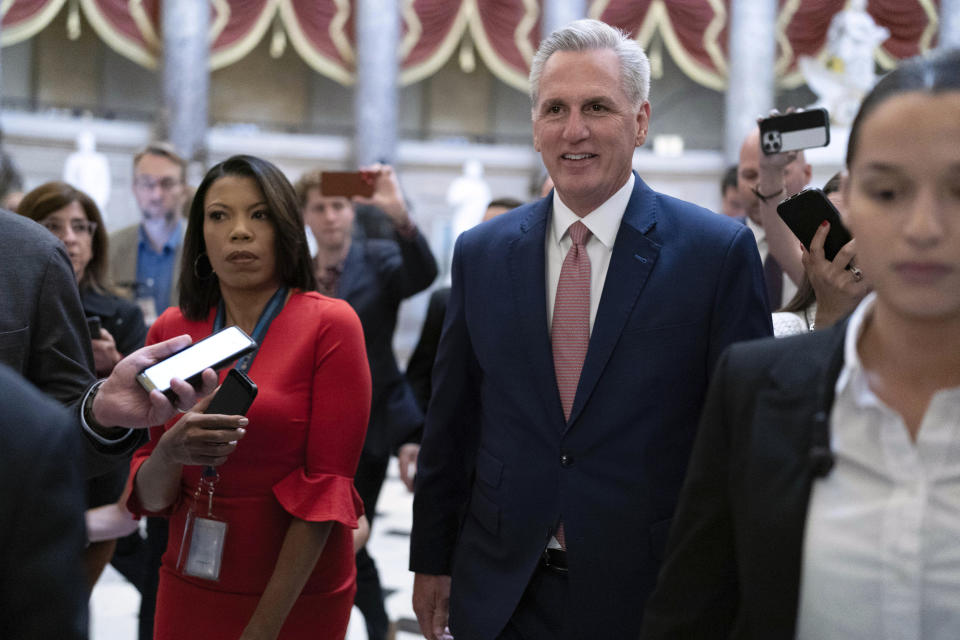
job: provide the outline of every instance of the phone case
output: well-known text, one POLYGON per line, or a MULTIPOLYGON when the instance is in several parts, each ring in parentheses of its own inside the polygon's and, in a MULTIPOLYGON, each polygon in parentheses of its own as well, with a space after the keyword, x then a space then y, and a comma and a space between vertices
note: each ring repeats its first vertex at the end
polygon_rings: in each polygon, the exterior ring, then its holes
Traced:
POLYGON ((374 191, 374 185, 364 180, 360 172, 321 172, 321 188, 324 196, 339 196, 349 198, 356 195, 367 197, 372 196, 374 191))
POLYGON ((237 369, 231 369, 205 411, 208 414, 233 415, 245 415, 252 404, 258 392, 257 385, 244 373, 237 369))
POLYGON ((830 224, 830 229, 824 244, 824 252, 826 259, 832 261, 838 252, 852 237, 841 221, 838 211, 820 189, 806 189, 781 202, 777 208, 779 216, 808 250, 814 235, 822 222, 826 219, 830 224))
POLYGON ((767 155, 788 151, 824 146, 828 145, 830 140, 829 123, 829 115, 826 109, 819 108, 770 117, 762 120, 759 125, 761 150, 767 155))

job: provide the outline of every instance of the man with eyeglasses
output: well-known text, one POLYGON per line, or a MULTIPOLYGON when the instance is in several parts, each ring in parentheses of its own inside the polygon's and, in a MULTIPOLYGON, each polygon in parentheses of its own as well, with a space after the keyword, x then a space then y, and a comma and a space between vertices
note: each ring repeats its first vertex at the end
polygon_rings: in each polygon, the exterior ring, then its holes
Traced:
POLYGON ((110 238, 110 271, 113 284, 128 292, 128 296, 139 303, 149 326, 163 310, 178 303, 177 285, 184 227, 181 214, 186 191, 185 181, 186 163, 169 144, 155 141, 134 156, 133 193, 141 212, 141 222, 113 233, 110 238))

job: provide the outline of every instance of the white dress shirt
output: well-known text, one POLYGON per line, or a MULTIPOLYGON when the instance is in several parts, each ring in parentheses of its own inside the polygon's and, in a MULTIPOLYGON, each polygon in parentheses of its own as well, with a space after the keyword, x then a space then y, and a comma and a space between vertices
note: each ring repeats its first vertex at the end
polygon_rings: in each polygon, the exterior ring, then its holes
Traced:
POLYGON ((635 178, 631 171, 629 179, 615 194, 593 211, 581 218, 562 202, 558 193, 554 189, 551 226, 546 235, 546 280, 548 332, 551 327, 557 287, 563 262, 572 244, 568 231, 569 227, 579 220, 592 232, 586 243, 586 249, 591 265, 590 306, 590 329, 591 335, 617 233, 627 205, 632 194, 635 178))
POLYGON ((871 391, 857 351, 857 342, 874 303, 875 293, 863 300, 851 317, 845 338, 845 365, 836 383, 836 396, 831 415, 831 445, 837 462, 829 475, 813 484, 805 531, 797 635, 802 640, 841 638, 848 640, 955 640, 960 637, 960 388, 941 390, 932 397, 914 443, 902 418, 871 391))

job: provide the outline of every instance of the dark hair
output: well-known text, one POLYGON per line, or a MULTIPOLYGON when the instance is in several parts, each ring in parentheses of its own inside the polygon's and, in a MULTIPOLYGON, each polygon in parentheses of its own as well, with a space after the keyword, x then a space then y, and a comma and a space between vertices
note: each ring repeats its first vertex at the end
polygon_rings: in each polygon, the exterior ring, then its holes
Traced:
POLYGON ((80 289, 92 288, 102 293, 108 292, 109 282, 107 273, 108 251, 108 240, 102 217, 96 204, 87 194, 62 181, 51 181, 37 187, 24 196, 17 208, 17 213, 38 222, 55 212, 75 202, 79 203, 84 212, 86 219, 96 224, 92 239, 92 255, 78 283, 80 289))
POLYGON ((236 155, 218 164, 209 170, 198 187, 189 210, 188 223, 184 239, 179 288, 179 306, 187 320, 203 320, 207 315, 211 307, 219 302, 221 295, 218 279, 214 276, 203 278, 198 275, 194 266, 202 259, 206 259, 206 250, 203 236, 204 204, 207 192, 216 181, 227 176, 238 176, 252 178, 263 193, 275 230, 275 258, 280 281, 288 287, 308 291, 317 289, 311 258, 308 250, 303 221, 292 186, 279 169, 265 160, 247 155, 236 155))
POLYGON ((494 207, 499 207, 511 210, 523 205, 523 202, 517 199, 510 197, 503 197, 492 200, 487 206, 487 208, 494 207))
POLYGON ((843 172, 841 171, 834 174, 824 185, 822 189, 824 195, 829 195, 841 190, 843 172))
POLYGON ((722 176, 720 185, 721 187, 721 195, 725 194, 728 188, 732 188, 736 189, 738 185, 738 165, 732 165, 726 169, 722 176))
POLYGON ((847 169, 852 165, 858 144, 863 121, 881 104, 890 98, 903 93, 916 92, 934 93, 960 90, 960 49, 954 48, 935 52, 926 57, 915 57, 903 63, 896 69, 882 78, 865 98, 851 127, 846 158, 847 169))

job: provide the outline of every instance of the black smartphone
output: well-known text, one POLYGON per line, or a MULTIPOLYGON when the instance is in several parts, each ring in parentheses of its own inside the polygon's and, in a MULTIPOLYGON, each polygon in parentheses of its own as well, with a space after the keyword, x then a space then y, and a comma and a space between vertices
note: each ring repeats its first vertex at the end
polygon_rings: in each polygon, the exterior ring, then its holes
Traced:
POLYGON ((258 391, 257 385, 244 373, 237 369, 231 369, 211 401, 204 413, 209 414, 232 415, 245 415, 254 401, 258 391))
POLYGON ((782 201, 777 207, 777 212, 781 218, 808 250, 814 235, 824 219, 830 223, 830 229, 824 243, 824 252, 826 259, 832 261, 838 251, 853 238, 841 221, 839 213, 821 189, 806 189, 793 196, 782 201))
POLYGON ((368 197, 373 196, 374 188, 372 181, 367 181, 360 172, 333 172, 323 171, 321 175, 321 190, 324 196, 340 196, 349 198, 356 195, 368 197))
POLYGON ((99 339, 100 337, 102 325, 101 320, 99 316, 87 316, 86 320, 89 332, 92 339, 99 339))
POLYGON ((137 377, 138 382, 149 392, 157 388, 173 401, 176 397, 170 388, 170 379, 177 377, 195 386, 199 386, 201 373, 207 368, 220 369, 257 348, 256 342, 236 326, 230 326, 195 343, 161 361, 143 370, 137 377))
POLYGON ((766 155, 795 150, 817 147, 827 146, 830 140, 829 115, 826 109, 819 108, 769 117, 759 122, 761 151, 766 155))

